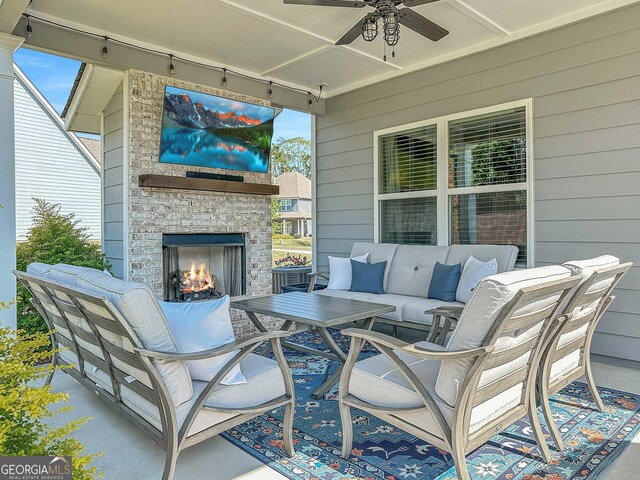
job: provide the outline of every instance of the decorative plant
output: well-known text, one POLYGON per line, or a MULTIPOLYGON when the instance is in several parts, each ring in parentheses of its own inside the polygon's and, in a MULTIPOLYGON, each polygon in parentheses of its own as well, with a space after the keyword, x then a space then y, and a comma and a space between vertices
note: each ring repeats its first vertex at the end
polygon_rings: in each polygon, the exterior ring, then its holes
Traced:
POLYGON ((276 267, 300 266, 307 266, 311 264, 307 256, 293 255, 287 252, 287 255, 275 261, 276 267))
POLYGON ((20 331, 13 331, 7 328, 0 328, 0 456, 72 456, 73 480, 89 480, 103 476, 91 462, 101 454, 81 455, 84 448, 82 443, 67 436, 87 422, 88 418, 77 419, 57 428, 50 426, 48 420, 61 413, 72 410, 72 406, 63 406, 57 409, 50 407, 68 401, 68 393, 54 393, 51 386, 38 386, 37 382, 47 376, 56 368, 49 363, 43 364, 51 359, 54 352, 49 347, 49 338, 45 333, 26 334, 20 331))
MULTIPOLYGON (((101 250, 100 243, 90 240, 86 227, 79 226, 79 221, 74 220, 74 214, 61 214, 61 205, 48 203, 41 199, 34 198, 35 204, 33 211, 33 225, 27 234, 27 240, 18 244, 16 251, 18 269, 24 271, 30 263, 39 262, 51 264, 64 263, 94 268, 102 270, 110 266, 101 250)), ((29 292, 22 284, 18 283, 17 293, 18 327, 28 333, 46 332, 46 325, 29 301, 31 297, 29 292)))

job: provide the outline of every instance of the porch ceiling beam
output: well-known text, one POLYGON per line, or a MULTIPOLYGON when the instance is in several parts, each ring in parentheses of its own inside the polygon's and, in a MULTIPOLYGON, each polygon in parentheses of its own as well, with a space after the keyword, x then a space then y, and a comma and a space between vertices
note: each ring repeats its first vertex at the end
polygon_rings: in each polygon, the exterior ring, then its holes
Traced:
MULTIPOLYGON (((377 56, 360 51, 353 47, 347 45, 339 46, 335 46, 335 41, 326 37, 311 32, 274 17, 259 12, 243 5, 239 4, 234 0, 209 0, 237 11, 254 17, 277 26, 302 35, 324 44, 323 50, 336 49, 341 49, 379 65, 391 70, 400 70, 403 68, 391 62, 386 62, 377 56)), ((298 63, 308 57, 312 57, 318 54, 319 49, 315 49, 290 61, 270 68, 267 72, 272 73, 281 70, 298 63)))
POLYGON ((446 0, 447 4, 491 31, 501 38, 506 38, 512 34, 507 30, 477 10, 470 6, 462 0, 446 0))
POLYGON ((30 0, 0 0, 0 32, 5 33, 11 33, 14 29, 30 2, 30 0))
MULTIPOLYGON (((167 57, 115 43, 110 43, 108 56, 103 60, 102 55, 103 40, 61 28, 45 23, 38 23, 32 19, 33 35, 25 43, 25 47, 80 60, 93 65, 100 65, 113 69, 125 71, 129 69, 134 69, 169 77, 167 57)), ((308 97, 305 93, 274 88, 274 97, 269 100, 267 83, 269 79, 259 80, 227 74, 229 81, 225 89, 240 94, 272 101, 273 105, 308 112, 308 97)), ((221 88, 220 82, 221 74, 209 68, 173 60, 177 71, 172 77, 189 82, 221 88)), ((171 52, 176 55, 199 62, 215 64, 215 61, 191 56, 180 52, 171 52)), ((324 98, 313 106, 313 114, 324 114, 324 98)), ((14 29, 17 35, 24 30, 26 22, 23 17, 14 29)), ((137 45, 153 47, 135 40, 112 35, 114 37, 133 42, 137 45)), ((228 64, 228 68, 257 77, 261 76, 257 73, 245 72, 228 64)), ((298 88, 314 91, 314 87, 291 85, 298 88)), ((69 25, 88 31, 93 29, 79 25, 69 25)), ((65 24, 64 20, 49 18, 47 19, 65 24)), ((163 47, 153 46, 156 50, 170 50, 163 47)), ((99 32, 94 33, 109 35, 110 32, 99 32)))

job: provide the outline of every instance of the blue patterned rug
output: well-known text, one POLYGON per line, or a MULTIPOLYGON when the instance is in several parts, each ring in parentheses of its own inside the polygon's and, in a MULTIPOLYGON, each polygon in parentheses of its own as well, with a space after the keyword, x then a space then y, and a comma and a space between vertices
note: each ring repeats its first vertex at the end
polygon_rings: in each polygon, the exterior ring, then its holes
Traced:
MULTIPOLYGON (((294 424, 295 458, 284 456, 282 445, 282 408, 272 411, 225 432, 223 437, 291 480, 307 480, 380 479, 384 480, 415 479, 452 480, 457 479, 451 455, 362 411, 352 409, 354 428, 353 454, 346 460, 340 457, 341 441, 341 425, 337 402, 337 386, 320 401, 311 398, 311 392, 327 379, 336 367, 335 363, 317 356, 284 350, 294 377, 296 392, 296 410, 294 424)), ((565 442, 565 451, 561 454, 552 449, 554 461, 548 465, 541 460, 527 420, 521 420, 467 456, 467 463, 473 479, 542 480, 594 479, 630 442, 640 429, 640 396, 608 389, 599 389, 606 407, 605 413, 597 412, 586 384, 574 382, 553 397, 552 408, 565 442)), ((325 348, 323 342, 316 333, 303 332, 293 336, 292 341, 319 349, 325 348)), ((350 340, 333 331, 336 340, 346 351, 350 340)), ((362 358, 374 354, 374 350, 364 350, 362 358)))

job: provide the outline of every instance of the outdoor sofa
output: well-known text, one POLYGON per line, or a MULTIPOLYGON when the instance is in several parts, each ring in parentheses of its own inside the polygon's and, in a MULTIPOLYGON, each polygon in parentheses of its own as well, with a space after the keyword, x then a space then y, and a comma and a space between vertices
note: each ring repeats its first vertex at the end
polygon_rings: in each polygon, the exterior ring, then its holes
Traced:
MULTIPOLYGON (((387 262, 383 280, 384 293, 378 294, 355 292, 347 290, 313 290, 318 278, 330 279, 330 272, 326 273, 318 272, 310 274, 311 281, 309 291, 316 294, 392 305, 397 308, 394 312, 377 318, 376 322, 422 330, 430 330, 432 336, 438 332, 432 328, 434 310, 439 308, 439 315, 446 317, 446 308, 460 309, 465 304, 457 301, 451 302, 427 298, 430 284, 436 262, 448 265, 459 264, 464 265, 472 254, 476 259, 486 262, 495 258, 497 262, 497 273, 513 271, 518 254, 518 247, 509 245, 471 245, 429 246, 386 244, 363 242, 357 242, 353 245, 350 258, 368 254, 368 263, 387 262)), ((436 341, 435 337, 429 336, 430 341, 436 341)))
POLYGON ((173 478, 177 458, 180 451, 272 409, 285 406, 282 444, 287 455, 293 455, 292 425, 295 401, 292 376, 281 349, 280 339, 290 334, 281 330, 250 335, 218 347, 192 353, 180 353, 162 308, 150 288, 142 283, 126 282, 94 269, 64 265, 31 264, 26 272, 13 272, 33 295, 33 303, 49 327, 54 348, 66 347, 55 354, 55 364, 71 366, 63 369, 138 427, 167 452, 162 479, 169 480, 173 478), (193 380, 185 362, 225 356, 232 356, 209 382, 193 380), (243 385, 224 385, 219 383, 239 364, 246 381, 243 385), (265 341, 269 341, 277 359, 273 360, 250 353, 265 341))

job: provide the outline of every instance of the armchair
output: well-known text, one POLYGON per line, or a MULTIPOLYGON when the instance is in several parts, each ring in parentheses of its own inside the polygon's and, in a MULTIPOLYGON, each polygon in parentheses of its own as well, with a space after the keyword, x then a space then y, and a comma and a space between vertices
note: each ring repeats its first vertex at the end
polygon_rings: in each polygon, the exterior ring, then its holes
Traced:
MULTIPOLYGON (((537 369, 548 332, 559 328, 566 317, 556 318, 558 308, 568 293, 579 281, 564 267, 554 266, 500 274, 485 279, 477 288, 459 319, 447 347, 426 342, 411 345, 383 334, 355 329, 344 329, 343 333, 352 337, 351 348, 342 373, 339 395, 340 410, 343 428, 342 456, 347 457, 352 451, 353 431, 350 408, 354 407, 364 410, 452 454, 459 479, 470 480, 465 456, 509 425, 526 415, 531 417, 536 414, 535 383, 537 369), (369 342, 380 354, 358 362, 357 357, 365 341, 369 342)), ((534 436, 546 461, 551 461, 551 457, 538 424, 534 424, 534 436)))
MULTIPOLYGON (((590 263, 608 260, 606 265, 599 265, 596 269, 592 266, 575 271, 582 280, 569 297, 564 310, 570 317, 561 327, 550 333, 540 367, 537 382, 537 389, 545 420, 555 444, 560 451, 564 448, 561 436, 550 409, 550 396, 577 379, 584 375, 598 409, 604 412, 604 405, 596 387, 591 367, 590 358, 591 341, 598 323, 615 297, 611 293, 623 276, 632 267, 632 263, 619 264, 619 260, 614 257, 598 257, 600 258, 575 263, 590 263)), ((574 266, 570 262, 567 266, 574 266)))

